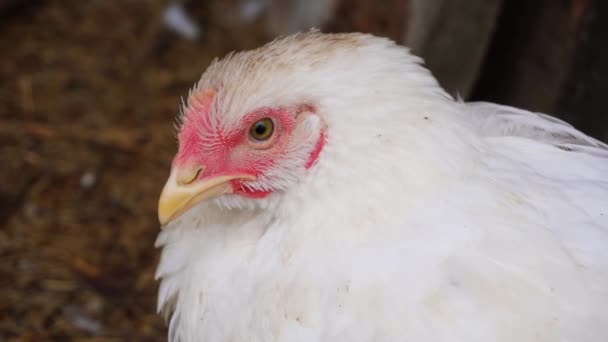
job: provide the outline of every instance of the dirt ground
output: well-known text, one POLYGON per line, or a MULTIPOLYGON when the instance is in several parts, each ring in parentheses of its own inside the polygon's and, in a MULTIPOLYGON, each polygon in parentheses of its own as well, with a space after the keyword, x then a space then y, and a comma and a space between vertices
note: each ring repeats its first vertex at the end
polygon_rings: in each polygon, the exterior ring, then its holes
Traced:
POLYGON ((181 39, 165 31, 161 21, 162 1, 75 1, 71 2, 31 1, 31 5, 0 13, 0 266, 0 340, 64 340, 73 338, 97 340, 166 340, 165 324, 155 313, 157 282, 153 279, 159 253, 153 246, 159 227, 156 216, 156 202, 168 172, 175 145, 173 123, 180 99, 199 77, 212 58, 231 50, 256 46, 267 38, 251 30, 247 35, 237 34, 208 22, 203 37, 196 41, 181 39))

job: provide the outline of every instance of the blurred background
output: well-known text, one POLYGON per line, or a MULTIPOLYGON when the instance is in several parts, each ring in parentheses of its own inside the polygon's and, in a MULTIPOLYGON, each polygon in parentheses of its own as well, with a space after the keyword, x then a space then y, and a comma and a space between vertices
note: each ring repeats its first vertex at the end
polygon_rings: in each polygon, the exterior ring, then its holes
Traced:
POLYGON ((450 93, 471 100, 487 100, 554 114, 599 139, 608 141, 608 89, 603 82, 608 78, 608 2, 597 0, 536 0, 532 1, 470 0, 254 0, 164 1, 160 0, 102 1, 0 0, 0 340, 166 340, 165 323, 155 313, 157 283, 153 278, 159 252, 152 246, 159 230, 155 206, 176 148, 173 125, 179 102, 213 58, 228 52, 255 47, 277 36, 316 27, 328 32, 363 31, 385 36, 407 45, 425 58, 427 64, 450 93))

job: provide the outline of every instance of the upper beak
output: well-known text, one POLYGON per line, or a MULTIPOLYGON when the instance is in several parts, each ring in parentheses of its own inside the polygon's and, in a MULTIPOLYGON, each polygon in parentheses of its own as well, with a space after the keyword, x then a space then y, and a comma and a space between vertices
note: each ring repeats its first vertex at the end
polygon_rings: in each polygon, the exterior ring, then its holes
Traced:
POLYGON ((235 179, 247 179, 251 180, 254 177, 247 175, 222 175, 200 180, 195 178, 201 170, 199 169, 193 173, 192 170, 185 170, 174 167, 161 193, 158 206, 158 216, 162 228, 171 221, 184 213, 189 209, 201 201, 233 192, 229 181, 235 179))

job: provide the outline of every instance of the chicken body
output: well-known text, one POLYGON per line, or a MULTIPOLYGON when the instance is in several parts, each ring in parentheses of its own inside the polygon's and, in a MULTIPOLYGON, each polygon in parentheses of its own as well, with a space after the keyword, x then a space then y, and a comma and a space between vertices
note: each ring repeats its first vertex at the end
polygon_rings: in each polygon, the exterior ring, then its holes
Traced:
POLYGON ((212 126, 229 127, 259 108, 302 108, 315 114, 296 121, 287 148, 272 159, 278 166, 258 174, 245 188, 264 191, 263 197, 224 192, 188 205, 181 215, 171 218, 156 242, 164 250, 156 275, 161 279, 158 306, 169 318, 171 341, 608 341, 608 147, 560 121, 542 115, 487 103, 463 103, 448 96, 414 55, 385 39, 361 34, 326 35, 315 31, 278 40, 261 48, 231 56, 210 66, 191 95, 180 132, 180 148, 173 169, 191 154, 203 153, 208 171, 219 153, 208 149, 214 142, 199 143, 195 153, 188 145, 212 126), (207 115, 204 108, 212 108, 211 119, 194 126, 188 116, 207 115))

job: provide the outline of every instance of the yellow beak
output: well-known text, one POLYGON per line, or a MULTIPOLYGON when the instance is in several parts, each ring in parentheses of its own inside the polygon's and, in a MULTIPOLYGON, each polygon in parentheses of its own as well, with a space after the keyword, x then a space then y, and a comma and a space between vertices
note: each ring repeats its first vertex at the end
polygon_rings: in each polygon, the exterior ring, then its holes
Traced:
POLYGON ((246 175, 224 175, 198 181, 193 179, 191 170, 181 170, 175 168, 170 171, 172 172, 161 193, 158 205, 158 217, 162 228, 168 223, 181 215, 201 201, 222 195, 231 193, 232 191, 229 181, 235 179, 245 179, 252 180, 253 177, 246 175), (186 175, 186 181, 184 182, 184 175, 186 175))

